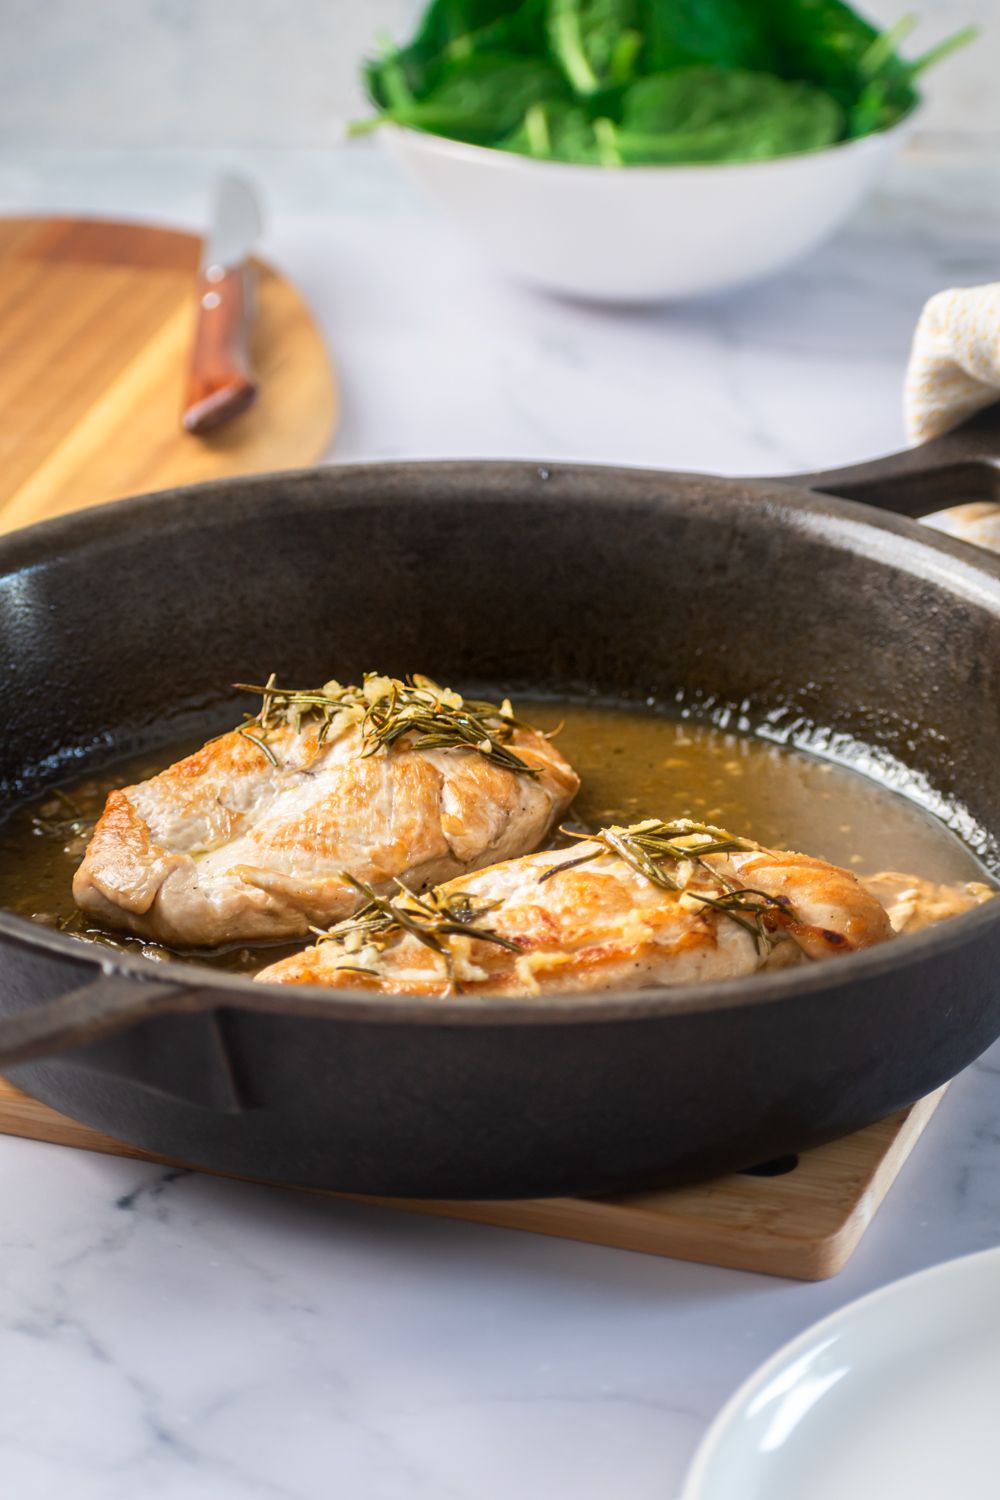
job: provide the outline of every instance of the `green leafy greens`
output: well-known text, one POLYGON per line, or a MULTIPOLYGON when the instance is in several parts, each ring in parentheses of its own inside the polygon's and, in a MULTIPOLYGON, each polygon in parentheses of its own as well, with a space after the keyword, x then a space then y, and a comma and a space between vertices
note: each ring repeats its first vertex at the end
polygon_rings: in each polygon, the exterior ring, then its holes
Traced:
POLYGON ((621 128, 615 137, 624 162, 702 162, 759 159, 822 147, 835 141, 843 134, 844 112, 830 95, 808 83, 786 81, 769 74, 737 70, 727 71, 715 66, 695 66, 675 72, 652 75, 638 82, 625 96, 621 128))
POLYGON ((431 0, 412 39, 403 48, 385 47, 363 66, 364 84, 378 114, 352 128, 361 133, 385 120, 438 135, 541 159, 616 167, 634 164, 740 162, 806 152, 887 128, 908 115, 919 101, 915 80, 924 70, 976 34, 968 27, 921 57, 906 61, 897 50, 914 23, 908 16, 882 34, 842 0, 431 0))

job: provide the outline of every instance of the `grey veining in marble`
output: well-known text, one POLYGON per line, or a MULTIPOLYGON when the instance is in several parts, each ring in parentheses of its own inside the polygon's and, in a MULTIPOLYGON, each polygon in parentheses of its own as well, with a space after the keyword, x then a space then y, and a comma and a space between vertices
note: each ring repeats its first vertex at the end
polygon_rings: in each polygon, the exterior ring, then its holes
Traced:
MULTIPOLYGON (((1000 1049, 957 1081, 847 1270, 836 1281, 808 1286, 318 1200, 0 1138, 0 1493, 27 1500, 620 1500, 672 1500, 701 1431, 736 1384, 792 1334, 856 1295, 920 1267, 1000 1241, 1000 1049)), ((680 307, 617 312, 550 300, 499 279, 412 197, 377 150, 8 151, 0 154, 0 209, 132 214, 197 226, 212 173, 223 162, 253 173, 269 202, 268 249, 306 292, 340 365, 345 413, 333 460, 404 455, 526 455, 767 473, 858 459, 900 443, 899 388, 912 326, 924 297, 941 285, 997 277, 1000 240, 998 169, 987 147, 921 137, 877 197, 830 246, 780 279, 743 294, 680 307)))
POLYGON ((1000 1104, 996 1053, 957 1082, 848 1269, 836 1281, 808 1286, 306 1198, 22 1142, 0 1142, 5 1204, 0 1232, 0 1456, 6 1492, 25 1500, 131 1500, 138 1495, 174 1500, 322 1500, 344 1494, 355 1500, 614 1500, 668 1500, 700 1432, 731 1389, 762 1359, 807 1323, 885 1280, 1000 1239, 1000 1104))

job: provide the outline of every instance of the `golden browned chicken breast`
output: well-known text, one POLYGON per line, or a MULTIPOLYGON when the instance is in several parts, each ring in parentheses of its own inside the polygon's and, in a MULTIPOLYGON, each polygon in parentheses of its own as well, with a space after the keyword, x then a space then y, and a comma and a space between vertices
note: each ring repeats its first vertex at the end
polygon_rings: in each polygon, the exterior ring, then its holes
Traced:
POLYGON ((355 910, 361 899, 352 880, 361 880, 378 892, 393 890, 399 878, 415 891, 537 847, 573 798, 580 781, 546 736, 516 721, 509 705, 468 701, 422 677, 406 682, 370 675, 359 689, 332 682, 314 693, 285 692, 268 682, 258 715, 147 781, 110 793, 73 884, 76 904, 102 923, 182 948, 307 935, 311 926, 336 922, 355 910))
POLYGON ((572 849, 532 854, 452 881, 421 898, 402 891, 390 900, 368 891, 368 905, 303 952, 270 966, 256 977, 262 982, 372 988, 391 993, 445 995, 457 989, 475 994, 532 995, 546 992, 641 988, 744 976, 767 967, 838 956, 889 939, 893 933, 885 910, 851 873, 806 855, 767 849, 714 828, 681 820, 671 824, 649 821, 626 828, 610 827, 572 849))

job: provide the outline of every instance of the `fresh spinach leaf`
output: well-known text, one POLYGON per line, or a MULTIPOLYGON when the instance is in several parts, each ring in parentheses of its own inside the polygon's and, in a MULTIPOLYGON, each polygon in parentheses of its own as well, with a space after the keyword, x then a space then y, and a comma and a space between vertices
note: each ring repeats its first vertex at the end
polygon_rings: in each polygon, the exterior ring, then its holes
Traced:
POLYGON ((608 121, 592 120, 585 109, 567 101, 537 102, 529 108, 517 129, 499 143, 502 149, 540 159, 582 164, 621 165, 620 158, 614 146, 609 158, 606 128, 608 121))
POLYGON ((452 60, 485 52, 515 53, 544 58, 546 50, 546 20, 548 0, 523 0, 491 22, 455 38, 447 47, 447 56, 452 60))
POLYGON ((922 72, 977 36, 975 27, 964 28, 913 61, 903 61, 896 54, 896 45, 910 28, 913 19, 908 17, 890 30, 880 35, 862 58, 860 64, 861 86, 848 111, 848 135, 855 138, 886 128, 901 119, 914 108, 919 98, 913 81, 922 72))
POLYGON ((497 51, 541 55, 545 45, 545 0, 466 0, 432 0, 410 42, 402 48, 390 48, 364 65, 363 74, 367 91, 373 102, 384 108, 400 102, 400 86, 415 98, 430 90, 448 64, 482 52, 497 51))
POLYGON ((421 23, 407 50, 426 58, 439 56, 460 40, 508 18, 519 9, 519 0, 433 0, 424 13, 421 23))
POLYGON ((784 78, 808 81, 825 90, 841 104, 850 121, 868 91, 858 119, 871 121, 866 128, 874 128, 876 118, 886 123, 910 110, 916 101, 908 70, 897 54, 894 43, 908 27, 908 23, 884 35, 842 0, 757 0, 766 14, 773 59, 773 70, 784 78))
POLYGON ((533 103, 561 97, 566 87, 556 69, 543 60, 498 54, 481 54, 446 66, 433 87, 422 96, 384 107, 381 116, 354 129, 360 132, 381 119, 476 144, 493 144, 514 130, 533 103))
POLYGON ((804 79, 826 90, 841 104, 848 116, 848 135, 857 136, 890 126, 914 108, 919 98, 914 82, 916 75, 974 37, 975 28, 966 28, 912 63, 901 58, 896 48, 915 22, 908 16, 882 34, 842 0, 753 0, 763 8, 774 59, 773 70, 788 79, 804 79))
POLYGON ((548 47, 575 92, 584 98, 606 88, 623 85, 632 79, 644 41, 642 0, 550 0, 547 19, 548 47))
POLYGON ((545 158, 616 165, 637 161, 747 160, 805 150, 884 129, 906 115, 918 101, 917 74, 975 34, 967 29, 914 62, 902 59, 897 48, 911 25, 909 17, 882 34, 843 0, 431 0, 411 41, 366 64, 364 76, 369 96, 384 117, 434 133, 545 158))
POLYGON ((697 67, 643 79, 626 92, 616 144, 624 162, 677 162, 746 161, 817 149, 839 139, 844 127, 843 111, 832 97, 808 84, 784 81, 768 74, 697 67))
POLYGON ((726 67, 773 72, 770 38, 767 25, 768 0, 647 0, 643 28, 644 32, 643 71, 647 76, 701 63, 711 63, 726 67))

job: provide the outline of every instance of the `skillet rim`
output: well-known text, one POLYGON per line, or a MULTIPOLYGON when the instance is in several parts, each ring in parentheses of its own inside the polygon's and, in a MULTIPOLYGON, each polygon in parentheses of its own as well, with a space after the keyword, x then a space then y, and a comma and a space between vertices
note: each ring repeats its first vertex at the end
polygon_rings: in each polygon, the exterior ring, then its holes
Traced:
MULTIPOLYGON (((325 464, 245 475, 233 475, 91 505, 0 534, 0 580, 14 570, 36 568, 94 542, 118 535, 121 523, 151 522, 160 510, 171 512, 152 528, 154 534, 203 525, 202 501, 244 508, 277 484, 303 490, 314 483, 376 478, 392 486, 415 475, 455 488, 460 483, 465 504, 485 499, 514 502, 506 485, 511 480, 535 482, 540 501, 551 500, 563 484, 576 484, 574 499, 596 505, 608 499, 607 492, 585 494, 588 481, 613 482, 620 490, 616 500, 650 499, 647 486, 665 484, 696 497, 755 502, 770 511, 785 509, 802 520, 806 529, 824 534, 827 520, 839 522, 841 537, 858 543, 862 535, 888 533, 911 545, 904 555, 894 553, 891 561, 902 562, 906 554, 947 558, 950 565, 917 574, 937 581, 950 572, 953 586, 961 578, 978 603, 984 603, 975 576, 983 574, 1000 586, 1000 555, 894 512, 803 485, 793 475, 786 479, 716 475, 704 472, 540 459, 409 459, 325 464), (468 493, 474 484, 481 493, 468 493)), ((423 504, 426 496, 410 493, 406 503, 423 504)), ((312 503, 336 503, 330 495, 312 503)), ((308 504, 309 495, 288 497, 308 504)))
POLYGON ((363 990, 328 990, 321 986, 264 984, 246 977, 193 964, 156 963, 138 956, 85 951, 100 946, 51 930, 6 911, 0 911, 0 939, 12 939, 31 949, 70 959, 95 970, 93 978, 73 987, 80 990, 99 978, 135 983, 143 989, 156 984, 200 1000, 197 1009, 225 1008, 250 1013, 372 1023, 444 1026, 588 1024, 630 1020, 664 1019, 672 1014, 719 1013, 755 1005, 773 1004, 842 987, 844 966, 857 981, 874 980, 882 973, 919 969, 928 954, 943 954, 965 945, 965 940, 1000 923, 1000 894, 991 901, 905 939, 906 953, 902 956, 893 941, 816 964, 709 983, 654 987, 638 991, 553 994, 539 997, 459 996, 434 998, 390 996, 363 990))
MULTIPOLYGON (((221 478, 90 506, 0 536, 0 577, 34 568, 120 533, 122 524, 147 523, 161 538, 164 531, 203 525, 202 501, 246 508, 248 499, 266 498, 275 484, 287 489, 362 478, 380 480, 390 488, 422 475, 436 488, 462 486, 465 501, 512 499, 508 483, 533 480, 553 495, 564 481, 576 482, 575 500, 598 504, 609 496, 584 493, 590 480, 617 486, 619 499, 650 498, 649 484, 763 505, 774 525, 795 523, 820 534, 836 523, 840 545, 872 557, 887 556, 885 541, 894 537, 893 563, 927 562, 916 574, 985 605, 984 580, 1000 615, 1000 557, 902 516, 785 481, 557 460, 461 459, 411 460, 326 465, 221 478), (884 544, 871 550, 873 536, 884 544), (901 555, 898 542, 910 543, 901 555)), ((918 968, 929 954, 947 953, 1000 923, 1000 894, 993 900, 905 940, 905 955, 891 942, 815 965, 708 983, 622 992, 572 993, 533 997, 396 997, 363 990, 330 991, 320 986, 278 986, 192 964, 153 963, 136 955, 114 954, 0 908, 0 938, 82 964, 104 978, 177 988, 204 998, 204 1008, 389 1024, 458 1025, 585 1024, 726 1011, 748 1005, 770 1004, 840 986, 843 964, 859 982, 899 968, 918 968)), ((334 498, 305 495, 299 500, 326 505, 334 498)), ((411 492, 407 501, 419 504, 425 497, 411 492)))

